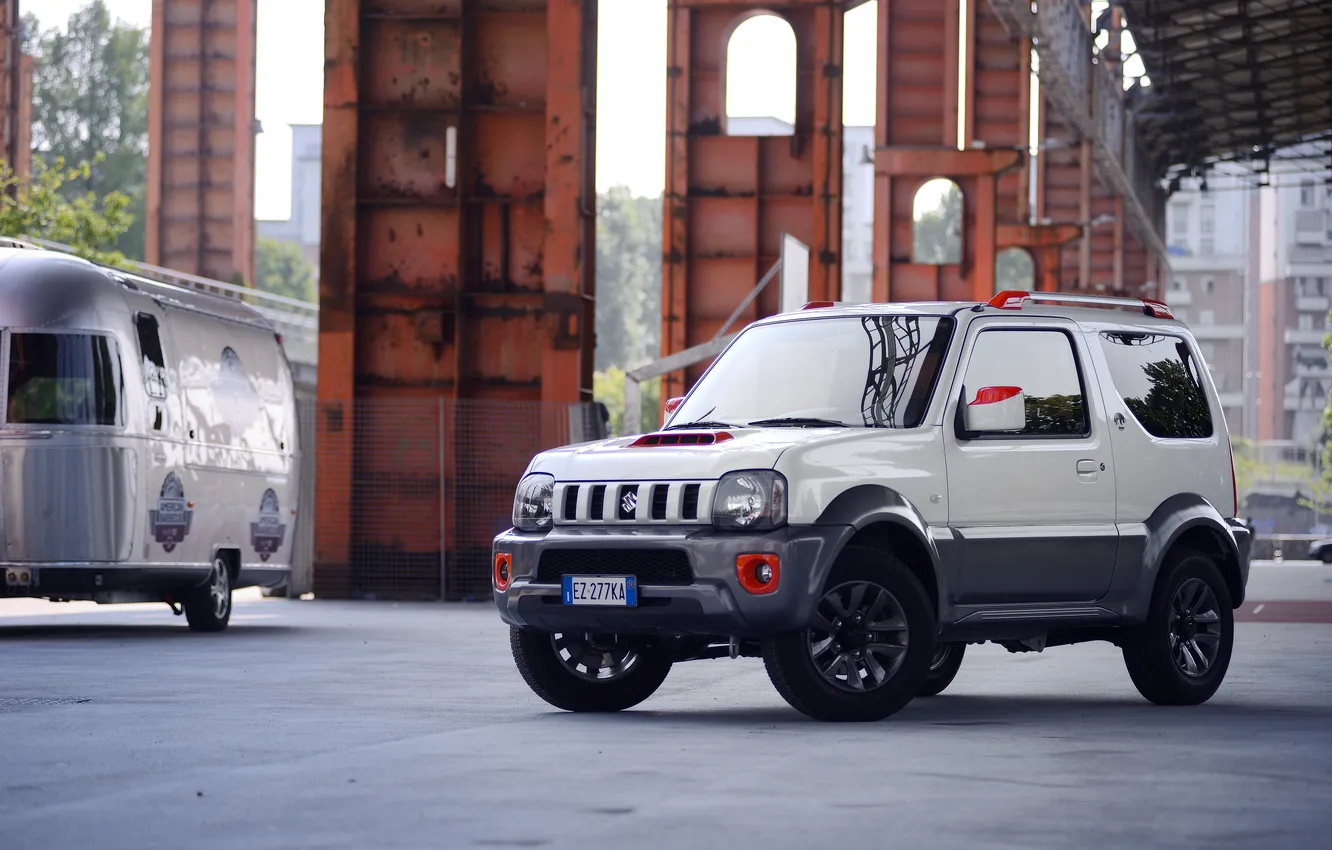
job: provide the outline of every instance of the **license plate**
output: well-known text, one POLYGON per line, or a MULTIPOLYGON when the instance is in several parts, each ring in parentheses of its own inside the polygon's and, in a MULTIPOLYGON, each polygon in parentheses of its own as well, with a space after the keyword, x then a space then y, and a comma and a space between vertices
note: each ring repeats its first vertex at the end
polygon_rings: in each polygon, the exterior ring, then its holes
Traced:
POLYGON ((637 603, 636 576, 577 576, 565 575, 562 579, 563 602, 567 605, 581 605, 627 607, 635 607, 637 603))

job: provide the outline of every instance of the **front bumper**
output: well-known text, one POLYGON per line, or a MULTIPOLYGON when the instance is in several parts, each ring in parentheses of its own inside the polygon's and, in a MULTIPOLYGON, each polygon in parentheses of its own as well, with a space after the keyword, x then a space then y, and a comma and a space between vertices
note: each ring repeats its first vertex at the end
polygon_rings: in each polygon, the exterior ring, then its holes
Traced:
POLYGON ((753 534, 721 532, 708 528, 556 528, 542 535, 509 530, 496 537, 492 551, 512 555, 511 581, 506 591, 493 590, 494 601, 507 624, 550 631, 593 631, 631 634, 721 636, 753 639, 798 628, 808 623, 836 554, 855 530, 849 526, 800 526, 753 534), (678 549, 687 553, 693 573, 692 584, 665 586, 639 582, 637 607, 623 608, 563 605, 560 583, 541 583, 536 579, 542 552, 557 548, 580 550, 678 549), (776 554, 780 560, 780 576, 777 591, 756 596, 741 588, 736 572, 736 556, 751 553, 776 554))

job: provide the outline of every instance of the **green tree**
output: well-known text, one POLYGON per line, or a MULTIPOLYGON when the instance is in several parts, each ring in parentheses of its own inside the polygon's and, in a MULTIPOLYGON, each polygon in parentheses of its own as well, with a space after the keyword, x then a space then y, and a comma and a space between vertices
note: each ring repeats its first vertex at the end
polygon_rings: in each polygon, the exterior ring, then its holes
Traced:
POLYGON ((69 190, 71 184, 87 180, 93 166, 86 162, 72 168, 66 167, 64 159, 58 156, 50 167, 42 156, 34 156, 32 162, 33 173, 28 183, 20 183, 9 164, 0 159, 0 235, 21 238, 38 238, 69 245, 77 255, 112 266, 123 263, 124 257, 114 246, 130 225, 131 217, 127 210, 129 200, 123 193, 112 191, 99 198, 91 191, 76 193, 69 190))
MULTIPOLYGON (((626 380, 625 372, 616 366, 594 373, 594 400, 605 404, 610 417, 609 427, 612 435, 625 435, 624 416, 624 388, 626 380)), ((644 383, 641 387, 641 398, 640 421, 643 431, 651 430, 660 424, 660 378, 656 378, 644 383)))
POLYGON ((91 162, 88 172, 64 183, 61 190, 70 199, 90 193, 103 198, 119 192, 128 198, 126 211, 133 219, 117 241, 116 248, 131 258, 143 260, 148 122, 149 38, 147 30, 113 21, 104 0, 94 0, 70 17, 65 31, 55 28, 43 31, 34 15, 24 16, 30 49, 38 57, 33 80, 33 150, 50 158, 63 157, 68 162, 91 162))
POLYGON ((317 285, 313 265, 306 260, 297 245, 260 236, 256 241, 255 252, 255 288, 271 293, 313 303, 318 301, 317 285))
POLYGON ((940 197, 938 205, 932 209, 917 209, 914 216, 913 235, 913 261, 917 263, 940 264, 954 264, 962 262, 961 239, 963 220, 962 194, 956 184, 950 184, 940 197))
POLYGON ((595 368, 600 371, 610 367, 635 368, 656 357, 660 349, 662 227, 660 198, 634 197, 627 187, 615 187, 598 197, 596 247, 596 281, 597 291, 595 368))

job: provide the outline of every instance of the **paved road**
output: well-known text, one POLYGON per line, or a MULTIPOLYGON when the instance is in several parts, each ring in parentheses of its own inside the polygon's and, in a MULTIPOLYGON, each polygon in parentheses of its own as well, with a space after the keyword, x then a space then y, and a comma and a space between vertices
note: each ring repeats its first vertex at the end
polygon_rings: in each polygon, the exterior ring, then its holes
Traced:
POLYGON ((1332 626, 1244 622, 1229 679, 1210 704, 1192 709, 1152 708, 1136 694, 1113 647, 1093 645, 1015 656, 994 647, 972 647, 959 677, 944 697, 918 700, 893 719, 874 725, 825 725, 807 721, 784 706, 755 660, 697 662, 677 667, 660 692, 637 710, 614 716, 574 716, 549 709, 526 690, 508 658, 505 632, 485 606, 266 601, 247 593, 227 634, 195 636, 163 608, 64 608, 37 603, 0 602, 0 848, 70 850, 525 847, 624 850, 643 848, 1023 848, 1326 847, 1332 807, 1332 626))

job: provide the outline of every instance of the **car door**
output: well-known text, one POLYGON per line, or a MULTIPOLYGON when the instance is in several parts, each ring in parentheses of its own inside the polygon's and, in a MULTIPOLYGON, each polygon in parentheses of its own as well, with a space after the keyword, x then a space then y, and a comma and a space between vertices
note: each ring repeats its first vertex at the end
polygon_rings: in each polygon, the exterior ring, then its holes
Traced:
POLYGON ((1058 318, 993 317, 972 322, 950 400, 945 439, 949 502, 949 524, 962 542, 963 556, 954 585, 954 603, 985 604, 1093 601, 1106 594, 1113 575, 1118 538, 1115 522, 1116 483, 1102 401, 1083 335, 1075 322, 1058 318), (962 406, 1008 395, 1015 386, 1023 392, 1026 423, 1021 432, 978 434, 965 431, 962 406))

